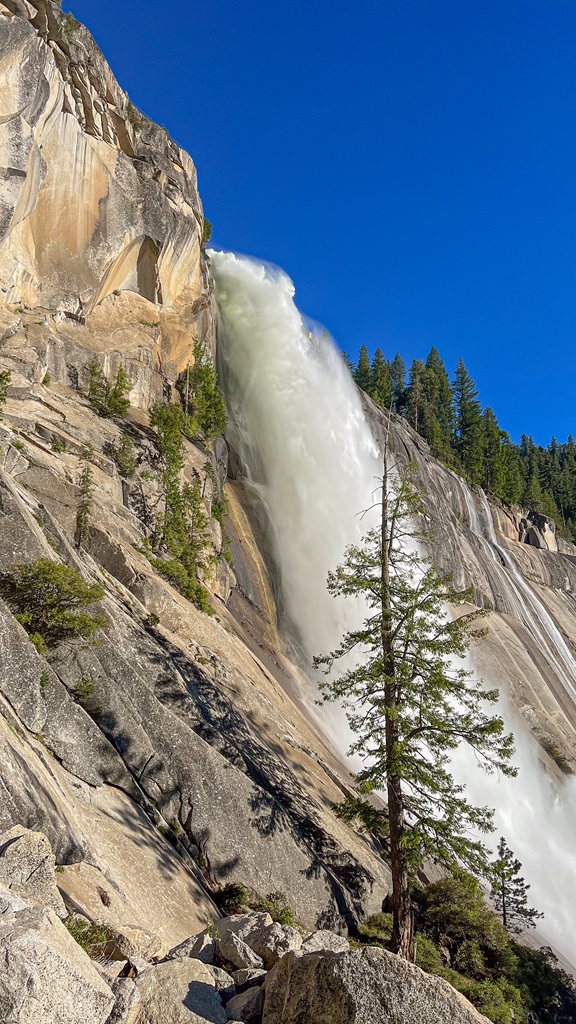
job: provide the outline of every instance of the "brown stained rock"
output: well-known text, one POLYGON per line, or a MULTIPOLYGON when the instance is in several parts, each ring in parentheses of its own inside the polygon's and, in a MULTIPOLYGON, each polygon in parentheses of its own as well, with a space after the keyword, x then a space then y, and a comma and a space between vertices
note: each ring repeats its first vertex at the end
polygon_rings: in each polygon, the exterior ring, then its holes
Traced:
POLYGON ((264 987, 265 999, 262 1024, 349 1024, 489 1024, 487 1019, 445 981, 428 974, 399 957, 375 947, 366 947, 357 950, 323 956, 316 954, 301 956, 289 952, 267 976, 264 987))
POLYGON ((64 918, 67 913, 64 903, 56 885, 55 866, 55 859, 50 843, 46 836, 39 832, 34 832, 19 824, 0 834, 0 884, 34 906, 51 907, 59 917, 64 918))
POLYGON ((110 988, 95 969, 87 955, 75 941, 51 909, 30 908, 13 915, 0 915, 0 961, 2 965, 0 976, 0 1020, 5 1024, 105 1024, 114 1005, 114 997, 110 988))

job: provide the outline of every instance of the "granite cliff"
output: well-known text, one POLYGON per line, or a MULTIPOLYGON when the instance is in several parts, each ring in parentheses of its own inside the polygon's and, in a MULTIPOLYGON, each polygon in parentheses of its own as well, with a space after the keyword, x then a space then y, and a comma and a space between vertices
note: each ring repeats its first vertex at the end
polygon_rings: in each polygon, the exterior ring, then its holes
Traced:
MULTIPOLYGON (((90 35, 53 0, 0 0, 0 370, 10 371, 10 389, 0 422, 0 571, 43 557, 62 562, 105 588, 102 608, 110 621, 97 646, 70 645, 49 653, 38 651, 7 605, 0 601, 0 833, 18 824, 46 835, 58 862, 57 884, 66 905, 92 919, 143 929, 158 936, 164 953, 218 914, 212 899, 226 882, 240 882, 259 894, 281 889, 303 926, 343 932, 383 906, 390 873, 373 844, 347 827, 330 809, 350 787, 349 772, 305 709, 308 684, 282 635, 282 601, 264 515, 223 438, 186 440, 182 478, 199 487, 209 526, 210 561, 202 579, 214 614, 196 609, 155 567, 146 548, 151 522, 162 503, 158 450, 148 414, 156 403, 176 399, 179 374, 194 363, 197 342, 209 357, 215 357, 217 316, 209 262, 203 246, 204 219, 192 159, 130 103, 90 35), (111 381, 121 368, 128 374, 130 409, 125 419, 98 416, 88 396, 93 365, 111 381), (77 516, 86 461, 93 477, 88 539, 77 544, 77 516), (136 470, 124 476, 113 456, 125 436, 134 447, 136 470), (230 560, 222 531, 222 495, 227 495, 230 560)), ((549 523, 487 500, 431 457, 426 445, 401 419, 392 420, 393 450, 416 463, 434 530, 434 557, 464 585, 473 585, 476 603, 493 609, 474 651, 483 671, 506 679, 514 703, 539 741, 546 769, 563 783, 555 752, 576 767, 576 714, 571 690, 576 582, 576 551, 558 545, 549 523)), ((367 400, 364 410, 377 440, 386 426, 383 414, 367 400)))

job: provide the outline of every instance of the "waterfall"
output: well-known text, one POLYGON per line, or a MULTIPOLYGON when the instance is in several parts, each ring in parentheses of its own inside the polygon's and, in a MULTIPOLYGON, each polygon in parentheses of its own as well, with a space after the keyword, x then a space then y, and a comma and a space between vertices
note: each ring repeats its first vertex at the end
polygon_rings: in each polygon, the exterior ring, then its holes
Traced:
MULTIPOLYGON (((308 326, 294 303, 294 285, 280 269, 234 254, 210 252, 219 310, 219 342, 222 378, 229 411, 229 441, 238 458, 243 476, 262 502, 270 524, 270 542, 280 580, 286 628, 294 630, 306 660, 335 648, 345 631, 362 622, 365 611, 360 602, 336 600, 327 593, 326 576, 342 558, 346 545, 357 542, 371 524, 370 514, 363 519, 358 514, 374 503, 380 469, 377 449, 343 358, 326 334, 308 326)), ((576 876, 572 860, 576 842, 576 784, 570 779, 557 792, 538 761, 535 744, 524 725, 503 702, 501 710, 517 738, 518 780, 485 776, 466 747, 455 757, 455 772, 466 783, 472 802, 496 807, 494 846, 501 831, 524 866, 534 905, 547 914, 539 933, 569 959, 576 963, 576 939, 571 935, 576 897, 576 876)), ((465 487, 470 526, 490 549, 511 586, 512 565, 506 572, 495 550, 491 516, 484 530, 473 499, 465 487)), ((325 730, 343 754, 350 738, 343 715, 336 709, 324 722, 325 730)), ((544 652, 551 656, 559 643, 544 615, 529 616, 534 628, 539 628, 544 652)), ((514 609, 527 615, 527 583, 514 578, 514 609)), ((562 656, 564 681, 576 680, 562 656)))

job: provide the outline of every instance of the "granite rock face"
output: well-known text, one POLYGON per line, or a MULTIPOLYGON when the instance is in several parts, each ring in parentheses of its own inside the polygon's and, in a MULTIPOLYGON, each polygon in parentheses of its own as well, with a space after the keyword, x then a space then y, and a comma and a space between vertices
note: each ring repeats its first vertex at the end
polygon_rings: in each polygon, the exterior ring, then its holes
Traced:
MULTIPOLYGON (((7 756, 0 777, 0 829, 21 823, 46 835, 62 868, 58 880, 68 908, 116 929, 135 928, 158 937, 166 951, 218 916, 210 896, 228 881, 239 881, 264 895, 272 886, 285 892, 298 918, 311 928, 324 924, 340 927, 380 908, 389 886, 389 871, 367 841, 346 828, 329 810, 347 789, 348 775, 289 694, 297 695, 294 672, 272 623, 271 605, 264 613, 245 597, 225 556, 222 525, 212 513, 226 486, 227 454, 224 441, 186 443, 183 483, 199 483, 208 520, 214 570, 204 582, 216 615, 200 613, 156 572, 143 551, 160 498, 158 457, 147 413, 156 402, 175 400, 177 374, 192 361, 195 338, 211 356, 216 348, 212 286, 202 245, 203 215, 193 163, 162 130, 133 108, 88 32, 52 0, 1 0, 0 17, 0 367, 11 372, 10 394, 0 424, 0 568, 42 557, 57 558, 104 584, 110 625, 96 648, 70 648, 40 656, 8 608, 0 603, 0 733, 7 756), (124 422, 96 416, 87 399, 90 364, 95 360, 110 381, 122 366, 130 379, 130 413, 124 422), (93 505, 89 540, 79 553, 74 540, 84 446, 92 445, 93 505), (134 445, 138 465, 132 477, 121 476, 112 454, 127 435, 134 445), (86 678, 93 696, 81 696, 86 678)), ((258 553, 238 505, 238 545, 258 553)))
POLYGON ((0 162, 4 169, 0 216, 0 277, 4 282, 6 302, 60 309, 84 315, 116 291, 127 289, 180 315, 172 342, 174 352, 183 353, 194 332, 204 334, 202 327, 209 299, 201 253, 203 215, 193 162, 160 128, 135 109, 119 86, 90 34, 54 0, 17 1, 0 4, 0 162))
POLYGON ((488 1024, 487 1018, 480 1014, 445 981, 426 974, 406 961, 375 947, 367 947, 358 950, 324 956, 313 954, 299 957, 293 953, 287 954, 266 977, 263 1024, 351 1024, 413 1024, 420 1021, 429 1024, 488 1024))

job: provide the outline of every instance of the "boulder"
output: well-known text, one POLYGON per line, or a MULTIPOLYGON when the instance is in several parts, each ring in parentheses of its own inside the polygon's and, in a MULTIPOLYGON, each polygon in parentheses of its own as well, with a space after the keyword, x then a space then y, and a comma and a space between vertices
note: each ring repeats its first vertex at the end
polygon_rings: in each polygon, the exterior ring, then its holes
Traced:
POLYGON ((113 981, 112 987, 116 1001, 111 1015, 106 1024, 130 1024, 138 1019, 138 1008, 141 1002, 139 992, 133 979, 125 977, 121 977, 113 981))
POLYGON ((213 978, 216 990, 220 995, 224 1003, 236 995, 236 989, 233 977, 226 971, 219 967, 211 965, 206 965, 209 972, 213 978))
POLYGON ((302 957, 290 952, 268 974, 264 987, 265 999, 262 1024, 349 1024, 489 1024, 487 1019, 445 981, 426 973, 401 958, 376 947, 365 948, 327 955, 309 954, 302 957))
POLYGON ((236 987, 237 992, 242 992, 253 986, 260 986, 264 981, 266 977, 266 971, 262 969, 243 969, 233 972, 232 976, 236 987))
POLYGON ((156 936, 138 928, 121 925, 115 928, 107 927, 112 934, 106 945, 105 954, 113 960, 137 959, 148 960, 160 953, 162 948, 161 940, 156 936))
POLYGON ((261 968, 264 966, 262 958, 254 952, 250 946, 233 932, 229 932, 222 938, 218 942, 218 948, 220 956, 226 961, 230 963, 237 969, 248 968, 261 968))
POLYGON ((226 1010, 230 1020, 240 1021, 244 1024, 260 1024, 262 1018, 262 1014, 264 1003, 264 995, 261 989, 257 987, 253 987, 236 996, 227 1003, 226 1010))
POLYGON ((300 952, 304 954, 315 952, 346 952, 349 948, 349 944, 347 938, 327 930, 318 930, 311 934, 301 945, 300 952))
POLYGON ((232 933, 252 947, 256 938, 274 922, 270 914, 266 912, 252 912, 244 914, 233 915, 220 919, 216 922, 215 929, 218 938, 222 940, 232 933))
POLYGON ((7 913, 12 914, 30 907, 30 903, 24 900, 11 890, 0 887, 0 915, 7 913))
POLYGON ((32 831, 19 824, 0 834, 0 885, 16 894, 33 905, 51 907, 60 918, 66 917, 66 909, 56 885, 55 874, 55 858, 49 840, 42 833, 32 831))
POLYGON ((213 935, 212 930, 206 929, 198 935, 192 936, 186 939, 170 950, 167 956, 168 959, 172 959, 187 956, 200 960, 204 963, 209 964, 213 964, 216 951, 216 943, 213 935))
POLYGON ((267 970, 271 968, 288 952, 298 952, 302 945, 302 937, 299 931, 291 926, 273 922, 272 924, 257 933, 250 942, 250 946, 262 959, 267 970))
POLYGON ((206 965, 197 960, 186 957, 181 959, 167 961, 157 965, 137 978, 135 983, 140 999, 136 1016, 128 1019, 139 1024, 209 1024, 226 1024, 228 1018, 214 984, 214 980, 206 965))
POLYGON ((114 996, 109 986, 101 977, 82 948, 76 943, 52 909, 31 907, 16 914, 5 914, 0 917, 0 960, 2 967, 0 978, 0 1020, 6 1024, 105 1024, 114 1006, 114 996))

